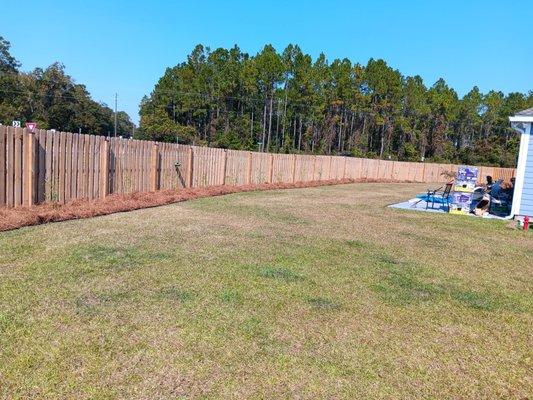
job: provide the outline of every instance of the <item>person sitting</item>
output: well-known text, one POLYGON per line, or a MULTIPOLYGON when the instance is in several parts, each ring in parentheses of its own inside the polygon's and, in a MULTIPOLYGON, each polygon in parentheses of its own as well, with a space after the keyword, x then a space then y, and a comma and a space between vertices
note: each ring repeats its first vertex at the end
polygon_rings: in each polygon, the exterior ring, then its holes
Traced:
POLYGON ((494 183, 493 180, 492 176, 488 176, 487 174, 486 179, 486 183, 485 188, 486 186, 486 192, 490 192, 494 183))

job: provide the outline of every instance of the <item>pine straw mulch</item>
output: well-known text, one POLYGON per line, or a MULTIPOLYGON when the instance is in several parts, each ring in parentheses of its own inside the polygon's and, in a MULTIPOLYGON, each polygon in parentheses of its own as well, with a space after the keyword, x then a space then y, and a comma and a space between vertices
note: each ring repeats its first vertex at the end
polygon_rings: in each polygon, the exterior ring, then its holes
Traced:
POLYGON ((389 182, 391 181, 360 179, 362 180, 346 179, 334 180, 289 183, 255 184, 236 186, 218 186, 164 190, 153 192, 138 192, 122 195, 112 194, 103 199, 85 200, 74 200, 65 204, 51 203, 45 203, 29 207, 4 208, 0 210, 0 231, 11 230, 26 226, 38 225, 45 223, 87 218, 164 205, 200 198, 224 195, 233 193, 255 191, 282 189, 303 188, 360 182, 389 182))

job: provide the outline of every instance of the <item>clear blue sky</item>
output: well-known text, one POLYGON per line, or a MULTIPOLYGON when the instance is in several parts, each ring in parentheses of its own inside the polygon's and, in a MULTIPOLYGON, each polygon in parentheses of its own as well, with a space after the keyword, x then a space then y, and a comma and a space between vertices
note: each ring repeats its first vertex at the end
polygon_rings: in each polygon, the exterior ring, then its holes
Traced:
POLYGON ((94 99, 112 105, 115 91, 119 93, 119 109, 125 109, 137 122, 139 102, 143 95, 149 93, 166 68, 182 61, 198 42, 214 48, 239 45, 243 51, 254 54, 269 42, 281 51, 288 43, 299 44, 303 50, 315 56, 324 51, 329 60, 346 57, 355 62, 366 63, 369 58, 382 58, 406 75, 420 74, 429 86, 441 76, 462 95, 476 84, 483 92, 491 89, 526 92, 533 89, 533 1, 490 0, 402 1, 246 1, 87 1, 57 0, 53 2, 31 1, 4 1, 0 34, 12 42, 12 53, 22 62, 24 71, 60 60, 77 82, 86 84, 94 99))

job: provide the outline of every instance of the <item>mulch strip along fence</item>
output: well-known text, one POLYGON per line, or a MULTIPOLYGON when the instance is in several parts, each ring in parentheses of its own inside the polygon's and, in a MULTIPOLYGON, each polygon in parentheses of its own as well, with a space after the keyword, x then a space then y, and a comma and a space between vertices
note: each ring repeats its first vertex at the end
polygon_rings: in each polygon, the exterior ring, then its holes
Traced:
POLYGON ((56 203, 45 203, 28 207, 0 208, 0 231, 5 231, 27 226, 37 225, 46 223, 88 218, 116 213, 170 204, 200 198, 224 195, 241 192, 287 189, 304 188, 361 182, 374 182, 393 183, 385 180, 349 179, 287 183, 271 183, 237 186, 217 186, 156 191, 157 192, 137 192, 123 195, 115 194, 101 199, 87 200, 73 200, 64 204, 56 203))
MULTIPOLYGON (((406 181, 426 183, 442 181, 444 172, 454 176, 458 165, 393 161, 334 156, 261 153, 116 138, 40 130, 33 133, 21 128, 0 126, 0 207, 18 207, 51 202, 66 204, 77 199, 103 199, 111 195, 217 186, 237 186, 339 180, 344 179, 401 182, 406 181)), ((487 175, 508 180, 514 175, 515 170, 510 168, 480 167, 480 180, 487 175)))

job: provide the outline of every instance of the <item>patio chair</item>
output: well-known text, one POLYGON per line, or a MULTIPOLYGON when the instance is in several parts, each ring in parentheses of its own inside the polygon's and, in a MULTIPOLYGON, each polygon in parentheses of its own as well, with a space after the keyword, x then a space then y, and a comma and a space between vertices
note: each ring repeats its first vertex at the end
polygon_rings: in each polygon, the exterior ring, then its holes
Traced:
POLYGON ((450 204, 451 190, 453 186, 452 182, 445 184, 444 190, 440 190, 443 188, 442 186, 436 189, 428 189, 427 192, 426 209, 428 209, 430 204, 433 210, 435 203, 445 204, 449 212, 450 204))

